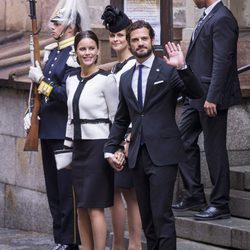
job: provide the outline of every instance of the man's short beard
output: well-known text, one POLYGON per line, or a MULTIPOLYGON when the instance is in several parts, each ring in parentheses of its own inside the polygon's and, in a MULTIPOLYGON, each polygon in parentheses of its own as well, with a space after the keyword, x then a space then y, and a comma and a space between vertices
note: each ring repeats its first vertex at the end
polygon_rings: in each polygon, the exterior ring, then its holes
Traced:
POLYGON ((135 51, 131 51, 134 56, 141 59, 141 58, 145 58, 149 57, 152 53, 152 51, 154 50, 150 49, 148 50, 144 53, 140 54, 135 51))

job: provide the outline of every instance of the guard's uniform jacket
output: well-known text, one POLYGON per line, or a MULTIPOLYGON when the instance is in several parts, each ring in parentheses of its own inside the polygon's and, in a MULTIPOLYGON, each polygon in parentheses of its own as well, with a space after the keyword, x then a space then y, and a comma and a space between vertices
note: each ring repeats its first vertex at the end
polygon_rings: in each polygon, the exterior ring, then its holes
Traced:
POLYGON ((55 43, 48 45, 45 49, 45 53, 44 60, 46 63, 43 71, 44 77, 43 81, 51 85, 53 88, 49 96, 50 97, 42 97, 40 112, 39 114, 40 118, 40 129, 39 134, 41 139, 64 139, 65 135, 65 131, 67 119, 67 100, 65 84, 65 80, 69 72, 72 72, 73 68, 80 67, 76 61, 72 52, 73 48, 74 37, 71 38, 55 43))
POLYGON ((45 94, 41 95, 41 102, 39 115, 40 119, 39 130, 39 134, 41 142, 42 156, 45 180, 47 195, 50 209, 53 221, 53 232, 55 243, 65 245, 80 244, 79 236, 77 230, 77 224, 75 202, 71 179, 71 172, 67 169, 57 170, 55 161, 54 150, 62 149, 65 136, 67 117, 67 98, 65 84, 65 80, 70 72, 74 71, 75 67, 79 67, 72 53, 73 49, 74 37, 73 37, 48 45, 45 49, 45 57, 44 55, 45 66, 43 71, 44 77, 38 88, 43 84, 46 93, 46 88, 50 89, 49 94, 45 94))

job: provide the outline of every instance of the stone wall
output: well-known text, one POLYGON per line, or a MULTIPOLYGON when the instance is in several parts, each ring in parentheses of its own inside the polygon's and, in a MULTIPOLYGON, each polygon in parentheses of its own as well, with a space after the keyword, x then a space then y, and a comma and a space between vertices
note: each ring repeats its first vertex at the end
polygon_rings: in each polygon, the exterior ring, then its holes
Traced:
POLYGON ((45 193, 44 180, 40 152, 24 152, 23 150, 25 133, 23 127, 23 121, 24 111, 26 107, 26 101, 28 97, 28 91, 14 89, 6 87, 0 87, 0 114, 1 118, 0 125, 0 174, 0 227, 15 228, 34 231, 48 232, 51 231, 51 219, 48 207, 47 198, 45 193))
MULTIPOLYGON (((30 31, 31 27, 29 15, 29 4, 27 0, 22 0, 18 1, 14 0, 0 0, 0 7, 1 5, 0 14, 0 30, 21 30, 30 31)), ((58 1, 50 0, 44 1, 38 1, 36 6, 37 10, 37 18, 39 26, 43 31, 47 31, 48 21, 58 1)), ((110 0, 86 0, 89 7, 89 12, 91 20, 92 27, 102 27, 102 22, 100 18, 106 5, 110 4, 110 0)), ((173 19, 175 27, 184 27, 186 22, 185 7, 186 7, 185 0, 173 0, 174 9, 173 12, 173 19)))

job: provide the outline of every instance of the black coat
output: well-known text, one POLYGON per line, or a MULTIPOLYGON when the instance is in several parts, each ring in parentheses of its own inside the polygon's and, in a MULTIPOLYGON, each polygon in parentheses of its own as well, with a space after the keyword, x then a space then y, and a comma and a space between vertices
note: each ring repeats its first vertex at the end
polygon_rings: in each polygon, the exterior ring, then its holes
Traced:
POLYGON ((191 41, 187 54, 186 59, 187 64, 189 64, 202 85, 205 95, 200 100, 191 100, 189 105, 200 110, 203 110, 203 105, 205 100, 218 104, 217 109, 226 109, 231 106, 240 103, 241 99, 241 95, 237 69, 237 52, 238 30, 237 22, 230 11, 220 1, 212 10, 205 19, 197 31, 193 41, 191 41))

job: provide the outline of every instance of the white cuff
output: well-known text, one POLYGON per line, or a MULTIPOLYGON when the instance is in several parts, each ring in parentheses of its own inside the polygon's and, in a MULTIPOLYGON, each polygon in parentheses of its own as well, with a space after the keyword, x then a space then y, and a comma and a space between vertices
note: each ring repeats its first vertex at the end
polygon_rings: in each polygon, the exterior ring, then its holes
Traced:
POLYGON ((106 152, 105 151, 104 156, 105 159, 112 158, 115 156, 113 155, 115 154, 106 152))

